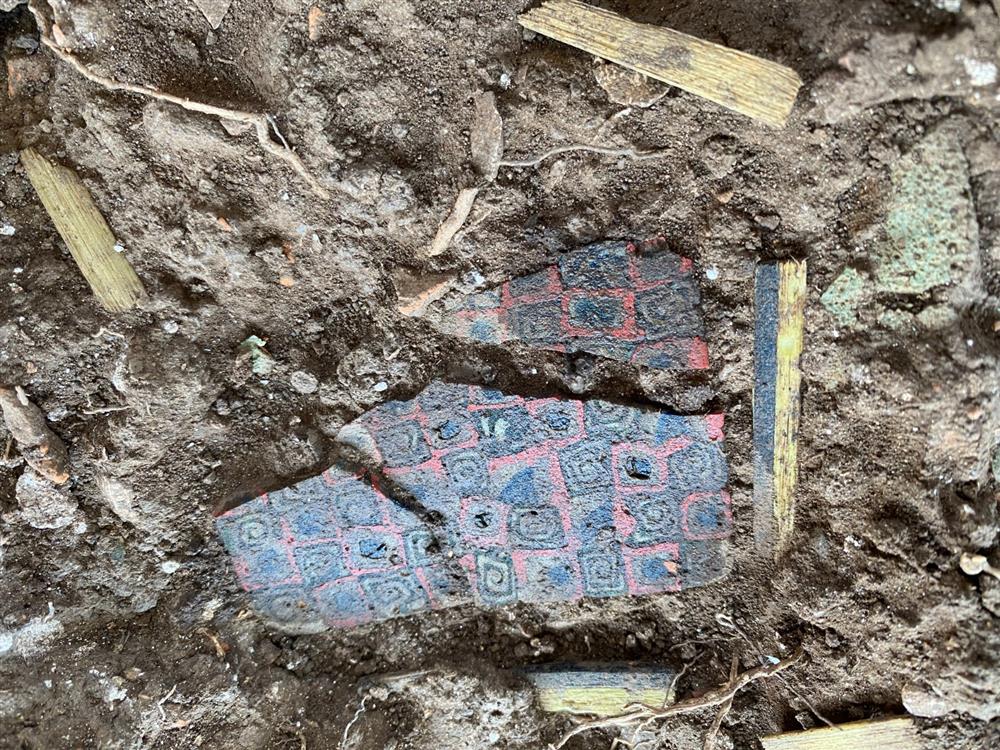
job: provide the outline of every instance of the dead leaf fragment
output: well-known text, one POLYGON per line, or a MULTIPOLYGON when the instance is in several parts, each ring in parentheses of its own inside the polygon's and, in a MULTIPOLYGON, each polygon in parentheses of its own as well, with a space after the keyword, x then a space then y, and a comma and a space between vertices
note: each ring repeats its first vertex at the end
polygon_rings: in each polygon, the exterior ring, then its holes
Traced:
POLYGON ((39 55, 13 56, 8 58, 6 62, 7 72, 7 92, 10 99, 29 94, 35 89, 42 88, 49 79, 49 71, 39 55))
POLYGON ((232 3, 232 0, 194 0, 195 4, 203 14, 213 29, 218 29, 223 19, 227 13, 232 3))
POLYGON ((234 137, 242 135, 251 132, 254 128, 253 123, 225 118, 220 118, 220 124, 227 134, 234 137))
POLYGON ((428 256, 436 256, 446 251, 454 237, 464 224, 470 213, 479 190, 478 188, 466 188, 461 190, 449 215, 439 228, 427 253, 428 256))
POLYGON ((320 27, 326 14, 318 6, 314 6, 309 9, 307 18, 308 26, 308 38, 312 41, 317 41, 320 36, 320 27))
POLYGON ((496 178, 503 153, 503 123, 496 106, 495 95, 491 92, 480 92, 474 96, 475 113, 471 131, 471 150, 473 167, 489 182, 493 182, 496 178))
POLYGON ((403 314, 409 316, 420 316, 430 304, 440 298, 450 290, 455 281, 454 274, 414 274, 405 269, 397 269, 393 275, 393 280, 397 290, 398 298, 397 309, 403 314))

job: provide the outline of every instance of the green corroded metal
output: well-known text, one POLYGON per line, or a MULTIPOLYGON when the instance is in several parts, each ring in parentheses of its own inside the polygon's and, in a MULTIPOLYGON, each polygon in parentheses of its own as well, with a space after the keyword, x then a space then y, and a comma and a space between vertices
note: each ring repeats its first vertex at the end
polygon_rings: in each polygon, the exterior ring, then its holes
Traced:
POLYGON ((972 250, 969 239, 971 208, 968 195, 970 189, 967 163, 958 140, 949 131, 939 130, 926 137, 893 167, 891 176, 894 193, 885 224, 885 239, 878 248, 875 281, 877 292, 892 294, 919 294, 951 283, 956 270, 965 267, 972 250))
POLYGON ((866 279, 859 271, 851 267, 847 267, 843 271, 826 290, 820 298, 821 303, 842 327, 853 327, 857 322, 857 311, 866 295, 866 279))
POLYGON ((941 330, 955 324, 958 319, 958 315, 954 308, 946 304, 930 305, 919 312, 916 316, 919 323, 930 330, 941 330))
MULTIPOLYGON (((971 203, 968 165, 959 141, 952 131, 945 128, 929 134, 893 166, 891 171, 892 193, 880 239, 871 253, 874 266, 871 276, 851 267, 846 267, 821 296, 821 303, 842 328, 859 327, 859 313, 877 300, 883 303, 875 309, 878 324, 897 331, 912 325, 915 319, 911 313, 894 309, 892 297, 921 295, 938 288, 963 283, 976 263, 975 224, 971 203)), ((949 309, 945 307, 924 310, 915 320, 927 328, 940 328, 949 325, 949 309)))
POLYGON ((885 328, 892 331, 903 331, 913 326, 915 319, 914 315, 908 311, 889 308, 885 308, 878 316, 877 320, 880 325, 885 328))

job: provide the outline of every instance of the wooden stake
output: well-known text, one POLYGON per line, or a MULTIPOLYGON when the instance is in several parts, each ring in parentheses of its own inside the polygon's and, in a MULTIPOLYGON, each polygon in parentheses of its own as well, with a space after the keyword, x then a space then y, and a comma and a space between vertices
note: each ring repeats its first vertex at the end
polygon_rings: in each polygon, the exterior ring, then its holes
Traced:
POLYGON ((670 84, 775 127, 784 127, 802 83, 797 73, 785 66, 666 28, 636 23, 609 11, 591 6, 577 0, 550 0, 518 17, 522 26, 656 79, 670 84))
POLYGON ((911 718, 907 717, 897 717, 888 719, 863 721, 830 727, 790 733, 761 738, 764 750, 859 750, 863 748, 876 748, 880 750, 918 750, 922 745, 911 718))
POLYGON ((770 549, 777 558, 785 550, 794 530, 795 508, 794 499, 797 483, 797 439, 801 406, 800 399, 801 376, 800 361, 803 344, 804 310, 806 291, 806 265, 804 261, 789 260, 758 266, 756 277, 756 304, 754 411, 754 481, 755 533, 759 549, 770 549))
POLYGON ((144 294, 142 283, 123 254, 115 250, 115 238, 88 191, 74 171, 50 162, 32 149, 21 151, 21 161, 30 181, 63 240, 101 305, 111 312, 121 312, 133 307, 144 294))
POLYGON ((806 289, 806 262, 787 261, 779 263, 778 328, 777 343, 777 376, 775 388, 775 419, 774 432, 775 450, 774 473, 775 498, 774 507, 779 548, 784 548, 792 535, 795 514, 794 497, 798 479, 797 442, 801 406, 800 395, 801 378, 800 361, 803 346, 804 308, 806 289))
POLYGON ((637 703, 658 709, 674 701, 672 688, 676 672, 662 667, 607 663, 589 664, 585 663, 542 667, 531 667, 524 670, 525 676, 534 684, 541 709, 548 712, 604 717, 620 715, 637 703))

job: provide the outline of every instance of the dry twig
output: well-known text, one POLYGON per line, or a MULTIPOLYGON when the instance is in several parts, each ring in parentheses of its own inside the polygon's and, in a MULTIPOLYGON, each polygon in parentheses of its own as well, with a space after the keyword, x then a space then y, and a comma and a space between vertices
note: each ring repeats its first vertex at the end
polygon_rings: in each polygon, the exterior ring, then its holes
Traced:
MULTIPOLYGON (((734 696, 731 696, 720 705, 712 724, 705 736, 703 742, 703 750, 713 750, 716 738, 722 722, 731 709, 734 696)), ((731 684, 736 678, 738 673, 739 663, 739 658, 734 654, 732 658, 730 674, 729 679, 731 684)))
POLYGON ((452 240, 467 220, 479 191, 477 187, 460 190, 450 214, 440 226, 427 252, 428 257, 439 255, 447 250, 452 240))
MULTIPOLYGON (((774 659, 765 654, 762 648, 740 627, 736 623, 731 617, 723 613, 716 613, 716 620, 719 624, 736 632, 755 652, 762 661, 774 659)), ((777 675, 778 679, 800 700, 804 703, 817 718, 831 728, 834 724, 827 718, 800 692, 782 675, 777 675)))
POLYGON ((67 63, 88 80, 110 91, 125 91, 179 106, 187 110, 215 116, 224 119, 247 123, 255 127, 258 143, 267 152, 289 164, 300 177, 305 180, 319 197, 326 199, 331 195, 308 170, 299 157, 289 146, 269 115, 236 110, 204 103, 162 92, 147 86, 119 81, 94 72, 71 53, 59 47, 52 38, 45 19, 32 1, 28 6, 37 23, 41 42, 61 60, 67 63), (271 139, 272 127, 275 135, 282 141, 282 146, 271 139))
POLYGON ((343 733, 339 747, 342 750, 346 749, 350 731, 366 709, 366 702, 371 697, 371 693, 366 693, 362 698, 359 707, 351 719, 345 727, 343 733))
POLYGON ((217 655, 220 659, 224 658, 231 647, 225 643, 214 633, 207 628, 201 627, 196 630, 195 632, 209 639, 213 645, 217 655))
POLYGON ((800 647, 789 657, 774 664, 770 664, 747 670, 724 685, 709 691, 702 695, 660 708, 638 705, 618 716, 598 719, 582 723, 565 734, 557 744, 553 746, 553 750, 559 750, 574 736, 591 730, 616 726, 628 726, 651 719, 660 720, 679 715, 695 712, 709 707, 718 706, 729 700, 750 683, 760 679, 771 677, 798 663, 803 658, 803 652, 800 647))

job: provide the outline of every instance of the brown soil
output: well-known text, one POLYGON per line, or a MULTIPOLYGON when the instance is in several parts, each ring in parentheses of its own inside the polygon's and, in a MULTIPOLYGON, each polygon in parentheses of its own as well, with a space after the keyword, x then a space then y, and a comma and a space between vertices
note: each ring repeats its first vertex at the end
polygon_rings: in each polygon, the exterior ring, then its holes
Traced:
MULTIPOLYGON (((936 696, 942 717, 917 719, 928 748, 990 748, 1000 743, 1000 581, 961 573, 960 552, 997 553, 997 495, 988 460, 998 413, 995 298, 968 299, 936 329, 882 326, 873 311, 860 331, 840 331, 818 298, 845 266, 869 266, 870 237, 886 213, 889 166, 925 134, 946 123, 960 135, 975 180, 997 170, 997 85, 974 85, 961 58, 996 62, 1000 26, 989 2, 913 0, 608 2, 604 6, 792 66, 806 82, 788 127, 778 133, 676 89, 647 110, 613 103, 595 80, 593 59, 555 42, 526 38, 514 20, 528 3, 499 0, 351 0, 315 3, 326 13, 310 40, 305 1, 236 0, 214 33, 194 2, 52 2, 66 45, 101 74, 214 104, 271 114, 306 166, 334 195, 325 201, 249 133, 230 134, 217 118, 91 84, 43 48, 24 5, 0 17, 0 115, 0 224, 16 231, 0 236, 0 384, 22 385, 69 448, 76 515, 63 529, 35 529, 20 513, 14 487, 25 466, 8 446, 0 478, 0 748, 543 748, 569 725, 537 710, 515 669, 529 663, 577 659, 694 663, 677 685, 682 696, 725 682, 734 652, 746 668, 802 645, 808 658, 781 680, 758 681, 737 696, 716 747, 750 748, 775 731, 904 712, 902 693, 936 696), (518 390, 637 399, 687 410, 724 408, 737 526, 727 582, 673 596, 487 611, 458 609, 320 635, 290 636, 271 630, 252 615, 213 529, 212 510, 328 466, 340 426, 385 398, 407 398, 442 376, 518 390), (704 382, 685 383, 600 360, 458 342, 397 313, 393 272, 481 273, 487 284, 541 267, 569 248, 596 239, 660 235, 719 276, 703 285, 713 371, 704 382), (793 552, 777 565, 754 551, 751 450, 753 268, 758 258, 809 258, 799 519, 793 552), (99 309, 20 168, 16 150, 29 145, 79 171, 146 286, 150 298, 136 311, 112 316, 99 309), (479 184, 468 153, 474 94, 495 92, 510 161, 575 142, 664 152, 658 159, 566 153, 530 168, 501 168, 447 252, 430 260, 424 254, 461 188, 479 184), (266 340, 277 367, 266 379, 250 375, 238 345, 252 333, 266 340), (319 378, 319 391, 302 396, 289 383, 299 369, 319 378)), ((712 711, 672 720, 636 748, 700 748, 712 711)), ((568 747, 608 748, 613 735, 593 732, 568 747)), ((979 200, 981 232, 1000 223, 979 200)), ((932 295, 906 301, 915 313, 937 300, 932 295)))

